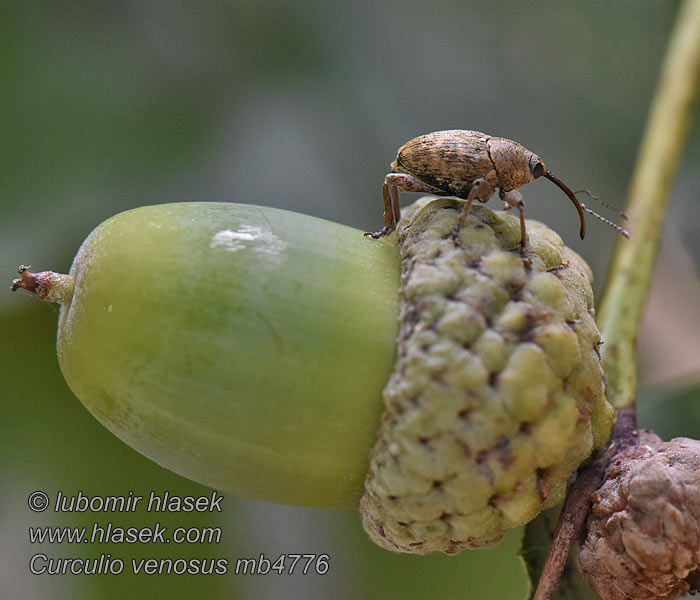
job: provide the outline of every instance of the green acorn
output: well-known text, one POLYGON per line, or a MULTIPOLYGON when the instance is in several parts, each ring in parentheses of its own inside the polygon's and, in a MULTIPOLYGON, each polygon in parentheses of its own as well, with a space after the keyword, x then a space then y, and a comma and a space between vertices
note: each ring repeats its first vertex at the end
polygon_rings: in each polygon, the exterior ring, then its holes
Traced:
POLYGON ((452 198, 418 202, 406 211, 398 229, 402 266, 400 330, 396 365, 384 393, 385 410, 372 456, 361 505, 364 527, 375 542, 390 550, 423 554, 438 551, 449 553, 496 544, 506 530, 526 523, 541 511, 562 501, 570 474, 609 437, 613 411, 604 397, 604 379, 599 356, 600 335, 594 323, 590 270, 580 257, 564 246, 559 236, 539 223, 528 222, 529 244, 526 258, 517 253, 520 232, 516 220, 476 206, 456 245, 451 236, 462 206, 452 198))
POLYGON ((397 326, 399 261, 394 243, 366 239, 359 230, 315 218, 273 208, 227 203, 180 203, 143 207, 118 214, 98 226, 81 245, 68 274, 22 272, 14 287, 27 288, 46 300, 61 303, 56 347, 61 370, 72 391, 95 417, 123 441, 161 465, 194 480, 237 495, 293 505, 342 508, 357 507, 381 410, 381 394, 394 362, 397 326))
POLYGON ((462 231, 460 247, 450 237, 462 206, 458 200, 423 200, 406 210, 400 229, 400 253, 395 239, 370 240, 357 230, 307 216, 264 207, 219 203, 186 203, 145 207, 119 214, 97 227, 81 246, 68 275, 22 271, 13 288, 27 288, 46 300, 60 303, 57 352, 65 380, 84 405, 118 437, 163 466, 195 480, 235 494, 274 502, 319 507, 357 507, 361 497, 363 517, 370 536, 385 547, 415 552, 450 551, 496 543, 506 528, 517 526, 562 498, 567 478, 586 457, 608 437, 613 412, 604 399, 588 267, 545 226, 528 221, 528 256, 520 256, 520 225, 514 216, 475 206, 462 231))

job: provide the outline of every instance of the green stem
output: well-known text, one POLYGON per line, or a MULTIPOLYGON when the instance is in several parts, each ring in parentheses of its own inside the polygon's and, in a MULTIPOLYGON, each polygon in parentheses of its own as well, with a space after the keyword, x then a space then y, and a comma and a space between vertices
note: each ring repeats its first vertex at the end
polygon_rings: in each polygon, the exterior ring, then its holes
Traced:
POLYGON ((609 273, 609 283, 599 312, 598 323, 605 343, 603 347, 603 362, 608 380, 608 399, 616 409, 634 405, 636 387, 635 346, 642 315, 650 287, 673 177, 677 169, 690 128, 700 85, 700 0, 686 0, 680 10, 657 88, 629 192, 628 207, 630 240, 619 240, 609 273))

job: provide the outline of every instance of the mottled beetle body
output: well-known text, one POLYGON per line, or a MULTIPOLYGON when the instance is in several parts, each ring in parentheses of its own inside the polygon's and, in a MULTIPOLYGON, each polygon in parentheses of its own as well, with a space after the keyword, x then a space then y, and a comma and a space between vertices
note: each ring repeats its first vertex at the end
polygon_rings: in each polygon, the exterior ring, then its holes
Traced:
MULTIPOLYGON (((398 150, 396 158, 391 166, 393 172, 408 174, 427 184, 454 196, 466 199, 475 179, 494 171, 487 147, 488 137, 478 132, 456 130, 447 132, 438 132, 418 137, 407 142, 398 150)), ((489 198, 480 198, 482 202, 489 198)))
POLYGON ((381 231, 367 234, 375 238, 388 234, 396 227, 400 217, 399 190, 422 192, 438 195, 453 196, 467 200, 453 236, 456 241, 459 232, 469 214, 473 201, 487 202, 497 188, 507 208, 514 207, 519 210, 521 230, 521 249, 527 244, 527 238, 523 210, 524 203, 519 188, 541 176, 545 176, 563 190, 572 201, 578 212, 580 220, 580 235, 583 240, 585 233, 584 210, 612 225, 626 236, 626 231, 588 209, 577 200, 572 191, 551 173, 537 155, 512 140, 490 136, 481 132, 468 130, 448 130, 430 133, 410 140, 400 148, 383 185, 384 213, 385 226, 381 231))
POLYGON ((407 174, 450 195, 467 199, 474 181, 479 178, 485 178, 491 185, 487 196, 483 193, 476 196, 481 201, 486 203, 499 183, 499 170, 503 177, 508 179, 506 189, 516 189, 533 180, 529 170, 529 156, 533 154, 517 143, 500 138, 493 138, 480 132, 461 130, 449 130, 424 135, 409 141, 398 150, 397 157, 391 166, 393 172, 407 174), (509 169, 509 163, 514 165, 509 169))

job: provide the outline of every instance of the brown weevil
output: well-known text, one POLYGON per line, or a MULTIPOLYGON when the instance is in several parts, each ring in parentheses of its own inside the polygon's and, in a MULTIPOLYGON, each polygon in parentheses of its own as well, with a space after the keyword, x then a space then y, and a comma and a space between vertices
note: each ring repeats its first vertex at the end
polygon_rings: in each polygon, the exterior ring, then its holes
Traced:
POLYGON ((515 207, 520 212, 521 252, 528 243, 523 212, 524 201, 518 188, 543 176, 557 185, 570 199, 578 211, 580 222, 580 238, 584 239, 585 227, 584 211, 588 212, 612 226, 624 236, 629 237, 626 230, 597 214, 578 201, 573 192, 547 169, 538 156, 512 140, 491 136, 477 131, 465 130, 445 130, 422 135, 407 142, 398 151, 396 159, 391 164, 392 171, 386 175, 382 189, 384 204, 384 227, 381 231, 365 233, 376 239, 389 233, 397 226, 400 216, 399 190, 421 192, 442 196, 453 196, 466 200, 462 213, 453 234, 455 241, 469 214, 473 201, 487 202, 497 187, 506 208, 515 207))

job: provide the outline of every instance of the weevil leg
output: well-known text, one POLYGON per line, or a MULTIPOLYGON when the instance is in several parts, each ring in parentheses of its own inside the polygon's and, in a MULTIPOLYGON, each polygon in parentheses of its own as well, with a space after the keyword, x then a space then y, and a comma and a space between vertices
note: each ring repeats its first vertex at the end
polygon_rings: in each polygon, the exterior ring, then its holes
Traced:
MULTIPOLYGON (((387 186, 386 183, 383 187, 387 188, 390 197, 391 203, 391 209, 393 217, 393 227, 400 221, 400 211, 399 188, 395 185, 391 185, 387 186)), ((385 207, 386 205, 386 199, 385 201, 385 207)))
POLYGON ((483 202, 487 201, 492 193, 493 189, 492 185, 484 178, 478 178, 473 181, 463 209, 457 224, 452 233, 452 238, 455 244, 459 246, 459 234, 469 215, 474 200, 478 199, 483 202))
POLYGON ((440 195, 444 195, 444 192, 434 187, 424 183, 410 175, 402 173, 390 173, 386 175, 382 188, 382 192, 384 204, 384 228, 377 232, 366 232, 365 235, 376 239, 388 234, 395 228, 400 219, 400 211, 399 190, 406 191, 421 192, 440 195))
POLYGON ((520 243, 520 251, 522 255, 524 255, 526 246, 528 245, 528 241, 523 210, 525 204, 521 194, 518 190, 505 191, 501 189, 499 193, 500 198, 505 202, 507 207, 516 207, 519 211, 521 236, 520 243))
POLYGON ((398 196, 398 188, 393 185, 389 185, 385 182, 382 187, 382 192, 384 203, 384 226, 382 230, 375 232, 365 232, 365 236, 371 237, 377 239, 386 235, 392 231, 398 221, 397 214, 394 209, 400 211, 398 196))

